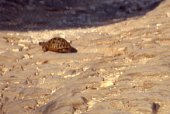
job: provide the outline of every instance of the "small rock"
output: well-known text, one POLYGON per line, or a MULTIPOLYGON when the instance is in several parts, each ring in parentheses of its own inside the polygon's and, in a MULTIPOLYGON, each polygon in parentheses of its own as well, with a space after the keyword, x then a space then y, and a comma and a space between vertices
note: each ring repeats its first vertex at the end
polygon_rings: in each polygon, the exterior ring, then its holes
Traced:
POLYGON ((100 86, 101 87, 105 88, 108 87, 113 86, 113 84, 112 80, 106 80, 108 81, 103 81, 100 86))
POLYGON ((152 107, 152 114, 157 114, 160 107, 161 106, 157 103, 153 102, 152 105, 151 109, 152 107))
POLYGON ((12 49, 13 52, 19 52, 21 50, 19 49, 12 49))
POLYGON ((170 17, 170 13, 168 11, 166 14, 167 17, 170 17))

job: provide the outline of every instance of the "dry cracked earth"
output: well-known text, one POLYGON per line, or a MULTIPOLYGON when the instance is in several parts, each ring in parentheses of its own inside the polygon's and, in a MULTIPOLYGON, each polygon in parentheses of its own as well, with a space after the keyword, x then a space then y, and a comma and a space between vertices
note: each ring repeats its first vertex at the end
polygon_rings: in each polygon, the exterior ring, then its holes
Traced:
POLYGON ((153 10, 140 17, 130 18, 124 21, 117 23, 102 26, 86 28, 77 28, 61 30, 21 31, 0 31, 0 114, 158 114, 170 114, 170 1, 166 0, 153 10), (78 53, 73 53, 63 54, 51 52, 43 52, 41 48, 37 43, 41 41, 46 41, 55 36, 59 36, 64 38, 71 43, 71 45, 77 48, 78 53))

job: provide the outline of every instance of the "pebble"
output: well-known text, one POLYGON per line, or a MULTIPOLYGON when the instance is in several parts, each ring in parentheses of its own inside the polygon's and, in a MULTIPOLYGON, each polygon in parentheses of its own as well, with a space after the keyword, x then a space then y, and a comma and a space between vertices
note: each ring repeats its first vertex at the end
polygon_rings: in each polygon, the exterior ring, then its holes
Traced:
POLYGON ((112 86, 113 86, 113 81, 111 80, 105 80, 107 81, 103 81, 100 86, 100 87, 105 88, 112 86))

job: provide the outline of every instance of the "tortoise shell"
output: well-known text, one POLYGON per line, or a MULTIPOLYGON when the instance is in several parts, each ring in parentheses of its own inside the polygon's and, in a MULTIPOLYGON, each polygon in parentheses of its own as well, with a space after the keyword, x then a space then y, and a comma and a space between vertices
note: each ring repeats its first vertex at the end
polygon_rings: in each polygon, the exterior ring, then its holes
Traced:
POLYGON ((56 38, 53 38, 46 42, 39 42, 39 45, 41 45, 44 52, 49 51, 51 51, 61 53, 73 53, 78 51, 73 47, 69 44, 71 43, 68 43, 65 39, 58 37, 54 37, 56 38))

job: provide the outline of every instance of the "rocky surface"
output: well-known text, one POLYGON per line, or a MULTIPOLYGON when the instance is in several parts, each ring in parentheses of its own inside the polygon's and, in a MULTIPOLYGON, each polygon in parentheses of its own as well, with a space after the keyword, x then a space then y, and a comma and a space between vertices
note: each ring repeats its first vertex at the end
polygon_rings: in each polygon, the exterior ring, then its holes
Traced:
POLYGON ((84 28, 104 25, 111 24, 125 20, 130 17, 133 17, 145 15, 148 12, 152 10, 157 6, 164 0, 4 0, 0 2, 0 30, 17 30, 21 31, 34 30, 43 30, 45 29, 50 30, 61 29, 80 28, 78 27, 84 28))
POLYGON ((130 18, 125 21, 102 26, 87 28, 75 28, 62 30, 58 30, 24 31, 0 30, 0 114, 152 114, 166 114, 170 113, 170 45, 170 1, 168 0, 163 2, 156 8, 145 15, 137 18, 130 18), (52 52, 43 52, 41 48, 37 43, 41 41, 46 41, 55 36, 59 36, 64 38, 68 41, 78 50, 78 53, 61 54, 52 52))

